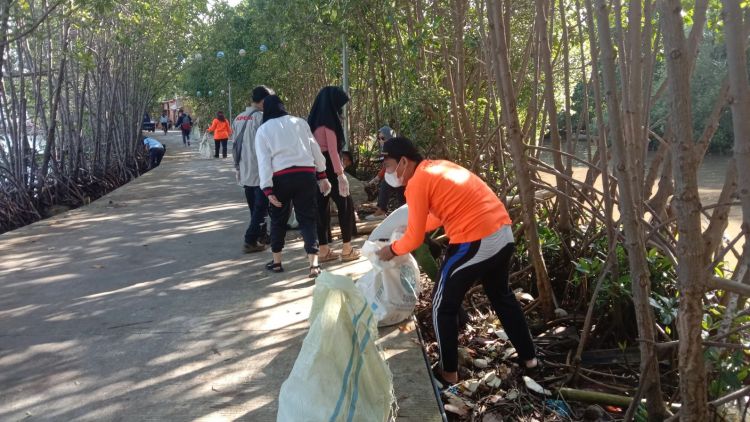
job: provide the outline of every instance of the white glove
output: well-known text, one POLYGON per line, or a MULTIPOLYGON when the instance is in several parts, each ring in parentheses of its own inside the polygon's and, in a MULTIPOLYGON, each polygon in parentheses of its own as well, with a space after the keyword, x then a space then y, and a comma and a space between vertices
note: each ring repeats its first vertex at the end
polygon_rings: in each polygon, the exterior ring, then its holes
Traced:
POLYGON ((318 182, 319 189, 322 195, 327 197, 330 193, 332 188, 330 181, 326 178, 322 179, 321 178, 318 182))
POLYGON ((338 175, 337 180, 338 178, 339 192, 340 196, 345 197, 349 196, 350 193, 349 182, 344 172, 343 174, 338 175))

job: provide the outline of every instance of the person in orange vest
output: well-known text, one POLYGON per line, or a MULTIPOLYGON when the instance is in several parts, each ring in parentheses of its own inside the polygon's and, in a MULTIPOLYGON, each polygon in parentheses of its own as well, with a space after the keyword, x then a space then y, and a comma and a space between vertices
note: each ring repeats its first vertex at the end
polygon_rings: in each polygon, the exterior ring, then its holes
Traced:
POLYGON ((480 282, 517 353, 521 367, 530 371, 540 367, 524 313, 508 283, 511 258, 515 249, 510 217, 504 205, 484 181, 468 170, 448 160, 424 160, 410 140, 401 136, 385 141, 383 148, 384 180, 394 188, 406 186, 405 194, 408 211, 407 229, 403 237, 378 251, 379 258, 387 262, 396 256, 410 253, 423 244, 425 233, 442 226, 450 240, 433 296, 433 324, 440 351, 440 366, 434 372, 435 377, 444 384, 458 383, 458 315, 465 295, 475 282, 480 282))
POLYGON ((227 150, 228 138, 232 135, 232 130, 229 122, 221 111, 217 111, 217 116, 206 131, 214 133, 215 147, 215 153, 214 158, 218 158, 220 147, 221 147, 223 158, 227 158, 227 150))

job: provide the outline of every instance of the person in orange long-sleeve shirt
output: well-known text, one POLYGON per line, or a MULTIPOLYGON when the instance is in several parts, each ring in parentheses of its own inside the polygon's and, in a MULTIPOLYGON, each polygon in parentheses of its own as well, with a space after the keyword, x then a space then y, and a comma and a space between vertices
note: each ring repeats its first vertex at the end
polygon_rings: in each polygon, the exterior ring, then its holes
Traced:
POLYGON ((394 187, 406 186, 405 196, 408 207, 407 231, 402 238, 381 249, 378 253, 380 259, 387 261, 398 255, 404 255, 418 248, 423 242, 425 233, 443 227, 450 241, 433 297, 433 324, 440 351, 440 367, 435 370, 435 377, 444 384, 455 384, 458 380, 458 313, 465 295, 476 281, 480 281, 509 338, 517 350, 520 364, 530 371, 539 367, 534 346, 523 311, 508 285, 510 262, 515 249, 510 217, 505 207, 494 192, 477 176, 465 168, 446 160, 424 160, 409 138, 397 137, 386 141, 383 147, 385 181, 394 187))
POLYGON ((218 158, 220 148, 221 146, 223 158, 227 158, 227 148, 228 138, 232 135, 232 130, 229 122, 221 111, 217 111, 217 116, 207 130, 209 132, 214 132, 215 148, 215 153, 214 158, 218 158))

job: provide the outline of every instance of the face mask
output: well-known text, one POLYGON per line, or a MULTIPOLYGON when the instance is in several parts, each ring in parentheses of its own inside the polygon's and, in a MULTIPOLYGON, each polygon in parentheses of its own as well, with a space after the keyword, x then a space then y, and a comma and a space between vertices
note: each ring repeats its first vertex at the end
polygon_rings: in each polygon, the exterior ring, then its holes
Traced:
POLYGON ((396 176, 395 172, 393 173, 389 173, 385 172, 384 179, 386 183, 392 187, 397 188, 402 186, 402 182, 400 178, 396 176))
POLYGON ((403 182, 401 178, 397 176, 397 174, 398 164, 397 166, 392 173, 386 172, 384 176, 384 181, 392 187, 397 188, 402 186, 403 182))

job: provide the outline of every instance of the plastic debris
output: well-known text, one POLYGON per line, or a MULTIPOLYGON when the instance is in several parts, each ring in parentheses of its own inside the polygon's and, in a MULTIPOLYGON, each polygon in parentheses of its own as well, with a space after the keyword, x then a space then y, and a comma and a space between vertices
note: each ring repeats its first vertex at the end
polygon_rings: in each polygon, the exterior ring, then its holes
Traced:
POLYGON ((474 359, 473 363, 474 367, 481 369, 484 369, 488 367, 489 365, 488 361, 485 359, 480 358, 478 359, 474 359))
POLYGON ((531 378, 527 376, 523 376, 523 379, 525 384, 528 389, 539 394, 548 395, 548 396, 552 394, 550 391, 544 388, 531 378))
POLYGON ((568 312, 561 308, 556 308, 554 311, 555 314, 557 318, 562 318, 568 316, 568 312))
POLYGON ((509 336, 508 338, 506 331, 502 329, 497 329, 499 330, 494 330, 494 334, 498 337, 498 339, 505 341, 509 340, 509 336))
POLYGON ((547 399, 545 402, 545 406, 551 410, 555 413, 561 416, 566 418, 570 418, 572 413, 569 407, 566 402, 561 400, 547 399))

